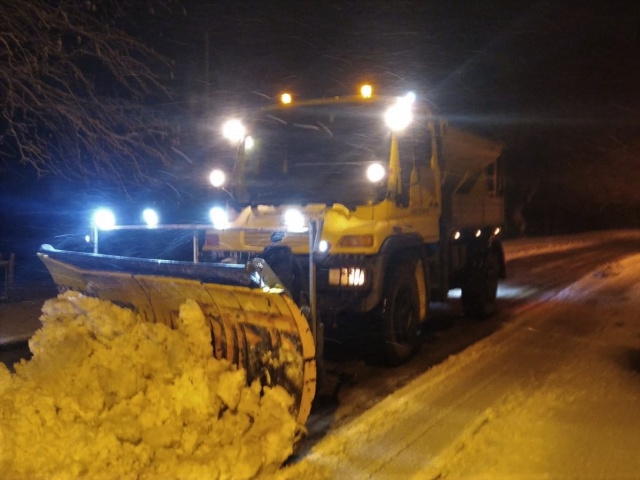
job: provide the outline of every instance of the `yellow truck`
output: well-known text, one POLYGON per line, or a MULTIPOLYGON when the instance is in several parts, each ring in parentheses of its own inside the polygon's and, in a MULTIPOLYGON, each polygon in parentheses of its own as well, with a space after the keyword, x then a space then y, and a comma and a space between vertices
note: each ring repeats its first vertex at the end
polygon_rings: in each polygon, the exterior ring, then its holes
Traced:
POLYGON ((216 170, 211 182, 229 193, 229 203, 212 210, 212 221, 195 263, 63 251, 43 246, 39 254, 61 289, 74 289, 135 308, 146 320, 173 324, 182 301, 196 299, 210 322, 215 355, 247 369, 249 377, 283 385, 295 397, 298 419, 304 425, 316 390, 317 366, 321 366, 324 339, 348 330, 367 346, 366 351, 392 366, 408 361, 420 346, 420 331, 429 320, 429 302, 446 301, 450 290, 460 288, 462 308, 468 316, 485 317, 494 313, 499 278, 505 275, 504 256, 500 240, 503 212, 499 159, 503 144, 457 129, 440 119, 411 93, 400 97, 374 96, 367 87, 361 95, 302 101, 287 101, 261 109, 253 117, 228 123, 225 133, 239 151, 233 166, 216 170))
POLYGON ((428 317, 428 302, 445 300, 450 289, 461 288, 465 314, 478 317, 489 315, 494 309, 498 277, 504 275, 504 258, 498 235, 504 218, 497 161, 502 149, 501 144, 456 129, 439 120, 410 95, 398 98, 377 98, 371 95, 284 103, 263 109, 245 125, 236 120, 238 155, 232 174, 231 191, 236 203, 243 207, 236 217, 221 215, 219 229, 207 232, 203 253, 207 261, 241 263, 258 256, 266 260, 297 304, 315 308, 327 329, 355 321, 355 314, 369 314, 367 339, 390 365, 407 361, 419 345, 418 332, 428 317), (314 268, 315 293, 306 280, 314 268), (311 244, 314 262, 308 262, 311 244))

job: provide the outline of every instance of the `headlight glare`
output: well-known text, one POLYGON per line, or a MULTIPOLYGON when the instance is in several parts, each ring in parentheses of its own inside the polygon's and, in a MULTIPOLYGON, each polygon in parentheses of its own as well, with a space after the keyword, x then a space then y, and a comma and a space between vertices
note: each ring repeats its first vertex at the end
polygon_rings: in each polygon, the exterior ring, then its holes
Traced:
POLYGON ((222 129, 224 137, 228 140, 233 143, 239 143, 244 137, 246 133, 246 130, 242 122, 238 119, 232 119, 225 122, 222 129))
POLYGON ((101 230, 109 230, 114 228, 116 224, 115 214, 111 210, 104 208, 100 208, 94 213, 93 218, 93 226, 101 230))
POLYGON ((373 183, 376 183, 382 180, 386 175, 386 171, 381 163, 376 162, 372 163, 367 167, 366 174, 368 180, 373 183))
POLYGON ((225 172, 220 169, 215 169, 213 170, 212 170, 209 176, 209 180, 212 186, 216 188, 222 187, 225 184, 226 178, 225 172))
POLYGON ((303 214, 299 210, 295 209, 289 209, 284 212, 283 218, 283 222, 288 231, 293 232, 303 232, 306 230, 305 225, 305 218, 303 214))
POLYGON ((144 210, 142 215, 144 220, 146 224, 149 228, 153 228, 157 226, 159 222, 159 217, 156 211, 150 208, 148 208, 144 210))
POLYGON ((389 107, 385 113, 385 121, 389 129, 395 132, 404 130, 406 128, 413 122, 413 106, 416 97, 414 93, 411 92, 403 97, 398 97, 396 103, 389 107))
POLYGON ((229 217, 227 212, 224 208, 220 207, 212 207, 209 213, 210 219, 215 229, 224 229, 228 227, 229 221, 229 217))
POLYGON ((365 269, 353 267, 348 267, 346 268, 335 268, 329 270, 329 284, 335 286, 350 286, 355 287, 364 286, 366 279, 365 269))

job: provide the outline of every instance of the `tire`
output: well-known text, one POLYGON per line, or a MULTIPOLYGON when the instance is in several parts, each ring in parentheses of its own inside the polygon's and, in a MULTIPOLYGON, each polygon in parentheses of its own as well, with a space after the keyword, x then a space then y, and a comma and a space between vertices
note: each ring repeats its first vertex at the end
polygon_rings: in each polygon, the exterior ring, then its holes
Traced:
POLYGON ((418 288, 415 278, 417 259, 403 259, 387 279, 380 317, 380 321, 383 361, 390 366, 397 366, 405 363, 413 357, 419 349, 421 341, 420 334, 420 302, 418 288))
POLYGON ((472 265, 467 268, 466 277, 462 289, 461 297, 464 314, 469 317, 483 319, 492 316, 496 310, 496 304, 499 273, 499 260, 496 253, 491 251, 487 253, 482 262, 472 265))

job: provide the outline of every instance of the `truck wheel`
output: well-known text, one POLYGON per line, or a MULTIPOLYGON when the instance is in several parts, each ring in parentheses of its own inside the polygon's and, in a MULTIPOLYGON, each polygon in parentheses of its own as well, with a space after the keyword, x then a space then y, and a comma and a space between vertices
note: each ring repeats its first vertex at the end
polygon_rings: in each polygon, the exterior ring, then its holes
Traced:
POLYGON ((420 308, 418 287, 415 279, 416 259, 403 259, 387 280, 384 297, 382 302, 381 321, 384 362, 392 367, 405 363, 418 351, 420 344, 419 328, 420 324, 420 308))
POLYGON ((466 277, 462 289, 461 297, 464 314, 469 317, 480 318, 486 318, 495 314, 499 272, 499 261, 496 252, 489 252, 482 263, 468 267, 466 277))

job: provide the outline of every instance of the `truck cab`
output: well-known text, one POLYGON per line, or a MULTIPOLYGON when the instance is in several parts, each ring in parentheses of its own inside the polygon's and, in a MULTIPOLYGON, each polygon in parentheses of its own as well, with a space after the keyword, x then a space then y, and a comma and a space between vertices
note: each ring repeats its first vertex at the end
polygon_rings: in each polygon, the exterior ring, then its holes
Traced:
POLYGON ((497 275, 504 272, 504 260, 495 234, 502 221, 497 191, 496 160, 501 148, 497 143, 452 129, 434 116, 430 108, 410 94, 400 97, 352 96, 282 104, 265 108, 247 122, 238 138, 238 156, 231 175, 230 191, 239 214, 228 212, 207 235, 202 251, 207 260, 223 263, 243 263, 254 257, 265 258, 299 306, 309 305, 315 295, 322 320, 333 325, 339 320, 362 314, 366 316, 366 337, 378 339, 386 361, 394 365, 408 360, 419 347, 418 332, 427 319, 430 300, 443 299, 451 288, 462 287, 467 293, 466 310, 484 316, 489 310, 465 280, 478 267, 482 272, 490 256, 496 285, 480 289, 497 288, 497 275), (315 269, 313 283, 306 280, 315 269))

